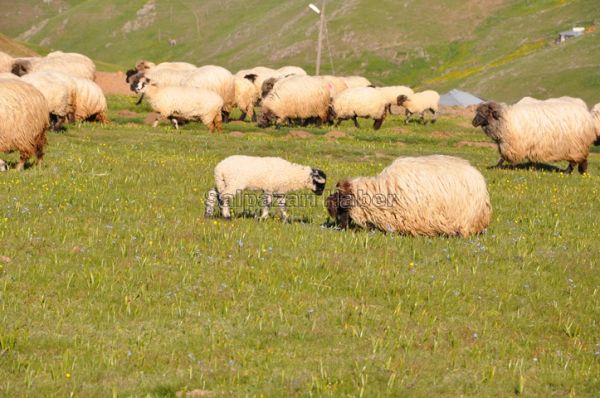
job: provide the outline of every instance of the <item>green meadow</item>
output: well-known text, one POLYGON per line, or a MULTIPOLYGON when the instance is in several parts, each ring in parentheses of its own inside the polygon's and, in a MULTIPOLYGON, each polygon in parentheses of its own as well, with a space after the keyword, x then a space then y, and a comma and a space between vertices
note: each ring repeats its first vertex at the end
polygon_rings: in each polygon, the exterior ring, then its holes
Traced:
MULTIPOLYGON (((10 397, 174 397, 177 392, 194 391, 197 397, 287 397, 483 396, 593 397, 600 391, 600 157, 597 146, 590 158, 588 175, 556 173, 556 164, 504 170, 487 170, 499 157, 482 132, 470 126, 469 117, 442 115, 437 125, 405 125, 400 117, 390 117, 376 133, 364 119, 359 130, 346 121, 333 135, 325 128, 259 130, 253 123, 227 123, 224 134, 211 134, 199 124, 190 124, 177 131, 166 125, 154 129, 143 123, 148 107, 135 107, 133 97, 110 97, 112 125, 80 124, 50 135, 44 167, 0 173, 0 395, 10 397), (409 237, 364 230, 341 231, 331 227, 321 196, 306 207, 291 207, 289 224, 274 218, 261 222, 253 217, 260 209, 251 205, 237 207, 233 220, 204 219, 204 194, 213 184, 212 169, 220 159, 233 154, 274 155, 323 169, 328 175, 327 194, 342 177, 377 174, 397 157, 438 153, 466 158, 485 175, 493 204, 493 220, 486 233, 466 239, 409 237)), ((2 156, 14 164, 17 153, 2 156)))

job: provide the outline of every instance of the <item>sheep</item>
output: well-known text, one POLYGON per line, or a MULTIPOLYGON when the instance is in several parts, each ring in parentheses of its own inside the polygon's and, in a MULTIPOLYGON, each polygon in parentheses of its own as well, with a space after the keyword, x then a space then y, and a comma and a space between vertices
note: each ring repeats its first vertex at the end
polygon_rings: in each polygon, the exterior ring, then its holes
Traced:
POLYGON ((326 174, 321 170, 293 163, 279 157, 260 157, 236 155, 227 158, 218 163, 214 170, 215 182, 215 187, 209 190, 206 201, 205 217, 212 217, 215 204, 218 198, 222 216, 227 219, 231 218, 229 206, 230 200, 239 192, 246 190, 257 190, 263 192, 263 205, 260 219, 266 219, 269 215, 269 209, 274 195, 280 212, 281 219, 286 220, 288 216, 285 207, 285 194, 289 192, 304 189, 310 189, 317 195, 322 195, 326 182, 326 174))
MULTIPOLYGON (((177 130, 179 120, 192 121, 200 121, 208 127, 211 134, 215 129, 222 132, 222 118, 221 113, 224 103, 223 99, 216 93, 212 91, 193 87, 179 86, 159 86, 155 84, 148 77, 142 77, 139 81, 133 82, 135 92, 143 95, 147 95, 152 108, 159 113, 161 118, 170 119, 177 130)), ((154 123, 153 127, 157 126, 160 120, 158 118, 154 123)))
POLYGON ((377 176, 371 177, 359 177, 340 181, 336 186, 336 191, 325 200, 329 214, 342 229, 348 228, 351 222, 362 228, 374 228, 382 231, 417 236, 435 236, 440 235, 465 237, 483 232, 490 223, 492 208, 485 180, 481 174, 464 159, 441 155, 418 157, 402 157, 397 159, 377 176))
POLYGON ((235 81, 233 75, 226 69, 219 66, 209 65, 194 69, 188 76, 182 80, 181 85, 186 86, 210 90, 220 95, 223 100, 222 112, 224 122, 228 122, 230 113, 235 103, 235 81))
POLYGON ((517 104, 532 103, 541 103, 547 101, 553 101, 551 102, 560 101, 565 101, 573 103, 581 106, 587 110, 588 108, 586 102, 581 99, 567 96, 563 96, 558 98, 552 98, 545 100, 541 100, 531 97, 526 96, 517 102, 517 104))
POLYGON ((0 78, 3 79, 9 79, 20 80, 20 78, 14 74, 13 73, 5 72, 0 72, 0 78))
POLYGON ((71 91, 69 86, 62 81, 58 72, 42 71, 40 72, 35 72, 25 75, 21 79, 30 84, 40 91, 47 101, 50 114, 51 125, 53 130, 58 130, 69 116, 74 110, 71 91))
POLYGON ((413 90, 411 88, 404 86, 387 86, 383 87, 376 87, 386 98, 388 105, 387 112, 391 114, 391 106, 397 104, 397 100, 400 95, 404 95, 408 97, 414 94, 413 90))
POLYGON ((252 121, 256 123, 256 116, 254 112, 254 107, 259 98, 259 94, 252 82, 247 79, 235 76, 235 103, 242 113, 239 120, 244 121, 247 115, 250 116, 252 121))
POLYGON ((4 160, 0 159, 0 172, 5 172, 9 170, 8 166, 4 160))
POLYGON ((324 88, 319 80, 309 76, 292 76, 279 82, 262 102, 261 113, 258 124, 259 127, 264 128, 275 122, 276 127, 285 122, 294 119, 304 119, 317 118, 317 124, 326 122, 328 118, 330 98, 328 90, 324 88))
POLYGON ((0 52, 0 73, 10 73, 12 70, 14 59, 13 57, 1 51, 0 52))
POLYGON ((300 76, 307 76, 307 74, 305 70, 299 67, 295 66, 285 66, 278 69, 277 72, 282 75, 287 76, 293 76, 291 75, 300 76))
POLYGON ((432 113, 432 118, 431 122, 432 124, 436 122, 437 116, 436 116, 439 106, 440 95, 436 92, 432 90, 424 90, 426 91, 416 93, 410 96, 404 95, 397 96, 397 105, 404 107, 406 116, 405 124, 409 123, 410 116, 414 114, 419 114, 421 118, 422 123, 427 124, 424 113, 428 111, 432 113))
POLYGON ((346 89, 334 97, 331 105, 330 120, 337 119, 336 127, 344 120, 352 119, 356 128, 360 127, 356 117, 372 118, 374 121, 373 129, 377 130, 381 127, 387 113, 388 108, 387 97, 377 89, 370 87, 358 87, 346 89))
POLYGON ((481 126, 485 134, 497 144, 501 158, 495 167, 502 168, 505 161, 512 163, 528 160, 532 162, 543 162, 568 161, 569 165, 565 172, 569 175, 573 170, 574 166, 578 164, 578 170, 582 175, 586 170, 590 146, 596 138, 596 133, 592 114, 578 103, 570 101, 563 101, 551 100, 547 101, 518 103, 513 105, 507 105, 503 103, 487 102, 479 105, 472 123, 475 128, 481 126))
POLYGON ((94 62, 89 58, 81 54, 75 53, 65 53, 58 51, 49 54, 45 57, 41 58, 26 58, 15 60, 12 71, 19 76, 34 72, 43 71, 57 71, 75 77, 87 79, 93 81, 95 78, 96 68, 94 62))
POLYGON ((594 143, 595 146, 600 146, 600 103, 598 103, 592 108, 591 113, 593 117, 595 125, 597 139, 594 143))
POLYGON ((329 90, 331 99, 335 97, 335 96, 348 88, 348 86, 345 81, 344 78, 335 76, 327 75, 322 75, 320 76, 315 76, 315 78, 320 80, 324 86, 329 90))
POLYGON ((72 77, 76 86, 76 95, 74 107, 74 119, 78 121, 97 121, 104 124, 110 122, 110 121, 107 115, 107 104, 106 99, 102 90, 96 83, 90 80, 82 78, 72 77))
POLYGON ((151 62, 146 60, 141 60, 136 63, 135 71, 140 72, 145 72, 151 70, 165 69, 180 70, 193 70, 197 68, 196 66, 190 63, 184 62, 165 62, 157 64, 151 62))
POLYGON ((17 170, 23 170, 26 163, 34 153, 37 158, 37 164, 41 165, 44 154, 44 147, 47 143, 46 132, 49 126, 49 109, 45 98, 35 87, 23 81, 14 79, 0 79, 0 152, 16 150, 20 152, 20 159, 16 167, 17 170))
POLYGON ((372 85, 372 83, 367 79, 361 76, 346 76, 341 78, 343 79, 343 80, 346 84, 348 88, 361 87, 368 87, 372 85))

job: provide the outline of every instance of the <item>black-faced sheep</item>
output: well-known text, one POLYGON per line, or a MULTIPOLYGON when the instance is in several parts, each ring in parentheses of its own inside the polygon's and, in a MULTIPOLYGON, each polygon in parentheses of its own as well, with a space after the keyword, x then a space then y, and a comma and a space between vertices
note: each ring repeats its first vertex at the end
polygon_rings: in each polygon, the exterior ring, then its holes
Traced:
POLYGON ((404 107, 406 116, 405 125, 409 122, 412 115, 418 114, 422 123, 427 124, 425 117, 425 112, 431 112, 432 116, 431 123, 435 123, 436 121, 440 97, 438 93, 432 90, 424 90, 426 91, 416 93, 410 96, 404 95, 397 96, 397 105, 404 107))
POLYGON ((475 128, 481 126, 486 135, 496 143, 501 157, 496 167, 502 167, 504 162, 515 163, 527 160, 533 162, 545 162, 568 161, 569 165, 565 172, 571 174, 576 164, 580 173, 584 173, 587 168, 587 163, 590 147, 596 138, 596 134, 593 117, 589 111, 576 102, 568 101, 549 100, 537 102, 528 101, 510 106, 503 103, 487 102, 479 105, 472 123, 475 128))
POLYGON ((399 158, 375 177, 359 177, 342 181, 337 184, 337 191, 326 199, 326 203, 329 214, 342 228, 347 228, 351 221, 362 228, 374 228, 387 232, 411 235, 421 235, 430 236, 441 235, 466 237, 484 231, 491 221, 491 204, 485 181, 482 175, 465 160, 448 156, 435 155, 431 156, 399 158))
POLYGON ((44 154, 44 147, 47 143, 46 131, 49 126, 49 109, 45 98, 38 90, 28 83, 14 79, 0 79, 0 152, 16 150, 20 152, 20 159, 16 167, 17 170, 23 170, 26 162, 35 154, 39 166, 42 162, 44 154))
POLYGON ((214 215, 215 202, 219 201, 222 216, 229 219, 231 217, 229 204, 235 195, 245 190, 262 191, 264 195, 261 219, 268 218, 273 195, 280 210, 280 217, 285 220, 287 216, 285 205, 285 193, 305 189, 309 189, 318 195, 322 195, 326 182, 326 174, 321 170, 293 163, 278 157, 261 157, 234 155, 223 160, 214 168, 215 186, 207 193, 205 217, 210 217, 214 215))

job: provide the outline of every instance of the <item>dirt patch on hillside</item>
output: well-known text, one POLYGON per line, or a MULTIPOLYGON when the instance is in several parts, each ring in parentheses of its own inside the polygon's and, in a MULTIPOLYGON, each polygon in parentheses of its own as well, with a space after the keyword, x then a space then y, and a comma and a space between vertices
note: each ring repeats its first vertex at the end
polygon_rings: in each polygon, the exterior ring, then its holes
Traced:
POLYGON ((399 127, 393 127, 389 130, 395 133, 404 134, 408 133, 409 131, 403 128, 399 127))
POLYGON ((129 85, 125 82, 126 76, 123 72, 119 71, 120 72, 96 72, 96 77, 95 81, 101 88, 105 94, 128 95, 136 95, 130 90, 129 85))
POLYGON ((287 135, 287 137, 293 138, 308 139, 315 137, 310 132, 299 130, 291 130, 287 135))
POLYGON ((431 136, 438 138, 447 138, 452 136, 452 134, 448 132, 444 131, 435 131, 431 133, 431 136))
POLYGON ((159 114, 154 112, 150 112, 144 119, 144 124, 151 125, 157 120, 160 118, 159 114))
POLYGON ((132 111, 126 110, 122 110, 117 113, 119 117, 120 116, 126 118, 136 118, 140 116, 138 113, 132 111))
POLYGON ((240 131, 233 131, 228 134, 229 136, 239 138, 244 137, 244 133, 243 133, 240 131))
POLYGON ((496 144, 491 143, 487 142, 483 142, 465 141, 461 141, 454 145, 459 148, 466 146, 473 147, 490 148, 494 149, 497 147, 496 144))
POLYGON ((477 107, 477 105, 474 105, 466 107, 455 107, 457 106, 449 107, 444 106, 440 107, 440 115, 449 115, 462 117, 469 118, 473 118, 477 107))
POLYGON ((342 138, 348 138, 348 136, 345 132, 339 131, 337 131, 333 130, 335 131, 330 131, 323 136, 327 139, 327 140, 332 141, 342 138))

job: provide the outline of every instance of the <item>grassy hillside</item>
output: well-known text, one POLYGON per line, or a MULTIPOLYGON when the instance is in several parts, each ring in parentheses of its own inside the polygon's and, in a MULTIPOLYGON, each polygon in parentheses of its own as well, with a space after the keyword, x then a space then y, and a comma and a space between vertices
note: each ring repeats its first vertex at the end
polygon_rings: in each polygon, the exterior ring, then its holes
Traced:
MULTIPOLYGON (((600 22, 600 9, 596 0, 493 0, 477 1, 449 0, 442 2, 431 0, 380 1, 375 4, 366 0, 329 0, 327 4, 329 43, 325 45, 323 73, 362 74, 381 84, 394 82, 444 90, 455 87, 463 87, 487 98, 511 100, 527 95, 546 96, 577 94, 591 103, 599 102, 600 60, 598 53, 599 33, 593 33, 559 47, 552 43, 558 32, 576 25, 592 26, 600 22)), ((107 63, 128 66, 141 57, 157 60, 187 60, 198 64, 217 63, 234 70, 258 64, 275 66, 297 64, 312 72, 314 68, 318 16, 310 11, 304 2, 282 2, 274 0, 208 0, 201 2, 189 0, 135 0, 124 3, 116 0, 53 1, 48 4, 35 0, 26 0, 13 7, 4 7, 0 13, 4 33, 41 46, 84 52, 107 63), (177 39, 177 46, 170 47, 167 39, 177 39)))

